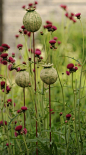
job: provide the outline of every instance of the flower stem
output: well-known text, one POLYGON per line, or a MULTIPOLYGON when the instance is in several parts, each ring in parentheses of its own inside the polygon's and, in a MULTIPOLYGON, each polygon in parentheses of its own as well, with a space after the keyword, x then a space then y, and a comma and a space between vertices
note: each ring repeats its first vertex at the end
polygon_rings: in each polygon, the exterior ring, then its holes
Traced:
POLYGON ((83 40, 83 61, 84 59, 84 35, 83 28, 81 20, 80 21, 81 26, 82 30, 83 40))
MULTIPOLYGON (((37 111, 36 98, 36 73, 35 60, 35 44, 34 35, 34 31, 33 33, 33 46, 34 58, 34 76, 35 88, 35 105, 36 117, 36 138, 37 136, 37 111)), ((36 155, 38 155, 38 149, 36 148, 36 155)), ((38 145, 38 142, 36 142, 36 147, 38 145)))
MULTIPOLYGON (((23 88, 24 98, 24 107, 25 105, 25 88, 23 88)), ((24 114, 24 129, 26 126, 25 122, 26 120, 25 115, 25 111, 24 114)))
POLYGON ((50 132, 50 148, 51 146, 51 102, 50 89, 50 84, 49 86, 49 120, 50 132))

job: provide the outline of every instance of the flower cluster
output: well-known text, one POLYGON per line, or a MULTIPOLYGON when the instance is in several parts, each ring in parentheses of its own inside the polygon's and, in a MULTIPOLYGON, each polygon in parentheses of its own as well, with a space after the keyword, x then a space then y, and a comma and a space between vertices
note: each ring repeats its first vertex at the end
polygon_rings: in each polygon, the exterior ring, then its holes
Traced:
POLYGON ((78 68, 76 65, 75 67, 73 63, 71 63, 67 65, 67 69, 68 69, 70 70, 65 72, 67 73, 65 74, 70 75, 70 73, 75 72, 79 69, 78 68))
POLYGON ((26 134, 27 133, 27 129, 25 127, 22 131, 22 125, 19 125, 15 127, 15 129, 16 133, 15 131, 15 137, 17 137, 19 135, 26 134))
POLYGON ((74 17, 75 15, 72 11, 71 14, 68 10, 67 6, 65 5, 60 5, 60 7, 66 11, 65 16, 74 23, 76 23, 76 21, 74 17))

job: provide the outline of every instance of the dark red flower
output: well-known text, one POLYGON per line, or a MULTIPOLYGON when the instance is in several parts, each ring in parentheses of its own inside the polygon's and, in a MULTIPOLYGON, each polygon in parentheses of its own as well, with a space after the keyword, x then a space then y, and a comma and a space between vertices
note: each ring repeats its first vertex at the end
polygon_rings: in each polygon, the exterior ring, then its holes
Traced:
POLYGON ((73 23, 76 23, 76 20, 72 18, 73 23))
MULTIPOLYGON (((0 126, 3 126, 3 121, 0 121, 0 126)), ((4 124, 7 125, 7 121, 4 121, 4 124)))
POLYGON ((17 124, 17 121, 15 121, 15 124, 17 124))
POLYGON ((1 81, 0 86, 1 84, 1 89, 4 89, 5 87, 5 81, 1 81))
POLYGON ((71 16, 74 16, 76 14, 72 13, 71 12, 71 16))
POLYGON ((18 44, 17 47, 20 51, 21 50, 23 46, 22 44, 18 44))
POLYGON ((27 32, 28 37, 32 36, 31 35, 31 32, 27 32))
POLYGON ((23 5, 22 8, 25 9, 25 7, 27 6, 23 5))
POLYGON ((69 15, 67 11, 65 14, 66 17, 69 17, 69 15))
POLYGON ((26 136, 27 131, 26 127, 25 129, 24 127, 23 132, 26 136))
POLYGON ((69 69, 73 69, 74 65, 74 64, 71 63, 67 65, 68 70, 69 69))
POLYGON ((4 50, 4 49, 1 45, 0 47, 0 52, 3 52, 4 50))
POLYGON ((49 24, 44 27, 47 28, 49 31, 52 26, 52 24, 49 24))
POLYGON ((62 44, 61 43, 61 41, 58 41, 58 45, 62 44))
POLYGON ((26 65, 26 62, 22 62, 22 64, 26 65))
POLYGON ((67 6, 65 5, 61 5, 59 6, 65 10, 67 9, 67 6))
POLYGON ((22 30, 19 29, 19 33, 22 33, 22 30))
POLYGON ((36 5, 39 3, 36 1, 33 3, 36 5))
POLYGON ((15 134, 15 138, 16 137, 19 135, 16 131, 14 134, 15 134))
POLYGON ((7 102, 9 104, 13 103, 12 102, 12 99, 8 99, 7 102))
POLYGON ((59 115, 62 116, 63 113, 61 111, 59 115))
POLYGON ((11 47, 7 44, 2 44, 1 46, 5 49, 3 50, 7 50, 11 47))
POLYGON ((40 34, 43 35, 43 32, 41 30, 40 34))
POLYGON ((80 17, 81 15, 81 13, 78 13, 74 15, 78 18, 76 19, 78 19, 82 18, 80 17))
POLYGON ((74 71, 78 70, 78 67, 74 66, 73 69, 74 71))
POLYGON ((65 74, 70 75, 70 72, 68 71, 65 72, 67 73, 65 74))
MULTIPOLYGON (((5 143, 7 144, 5 145, 9 147, 9 143, 5 143)), ((11 146, 11 143, 10 144, 11 146)))
POLYGON ((52 28, 51 26, 52 32, 58 29, 57 28, 56 26, 52 26, 52 28))
POLYGON ((10 64, 9 63, 8 68, 11 72, 13 70, 13 66, 14 65, 10 64))
POLYGON ((41 53, 40 49, 36 49, 35 52, 35 53, 37 56, 41 55, 41 53))
POLYGON ((21 29, 23 29, 24 31, 25 27, 24 24, 23 26, 22 24, 21 29))
POLYGON ((9 53, 2 53, 0 56, 3 58, 7 58, 8 54, 9 53))
POLYGON ((0 121, 0 126, 3 126, 3 121, 0 121))
POLYGON ((22 31, 25 33, 23 34, 27 34, 27 30, 22 31))
POLYGON ((6 86, 6 93, 8 94, 11 89, 9 86, 6 86))
POLYGON ((20 36, 18 34, 14 36, 17 38, 20 36))
POLYGON ((15 53, 13 51, 12 56, 13 57, 15 57, 15 53))
POLYGON ((55 40, 51 40, 48 42, 52 45, 53 45, 57 42, 55 40))
POLYGON ((33 53, 33 49, 32 48, 27 50, 30 52, 33 53))
POLYGON ((52 39, 56 40, 59 38, 55 37, 52 39))
POLYGON ((2 60, 2 64, 5 65, 7 65, 7 61, 6 60, 2 60))
POLYGON ((29 57, 28 60, 31 61, 31 57, 29 57))
POLYGON ((17 73, 18 72, 21 70, 19 66, 17 69, 17 73))
POLYGON ((46 21, 46 24, 52 24, 52 22, 50 21, 46 21))
POLYGON ((17 113, 21 113, 21 112, 20 108, 18 111, 17 109, 17 113))
POLYGON ((67 120, 69 120, 71 116, 71 114, 67 114, 66 116, 67 120))
POLYGON ((33 6, 33 3, 29 3, 28 6, 31 7, 33 6))
POLYGON ((21 131, 22 129, 22 125, 17 126, 15 127, 15 131, 21 131))
POLYGON ((27 107, 23 106, 22 108, 21 106, 21 109, 24 113, 27 109, 27 107))
POLYGON ((14 63, 15 61, 16 60, 11 57, 9 57, 8 60, 9 62, 14 63))

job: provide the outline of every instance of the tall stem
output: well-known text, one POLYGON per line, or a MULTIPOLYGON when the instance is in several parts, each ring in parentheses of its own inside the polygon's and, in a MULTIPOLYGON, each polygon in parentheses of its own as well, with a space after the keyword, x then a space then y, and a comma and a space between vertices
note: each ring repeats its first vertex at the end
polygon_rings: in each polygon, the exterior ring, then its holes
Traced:
MULTIPOLYGON (((33 33, 33 46, 34 58, 34 75, 35 87, 35 100, 36 98, 36 73, 35 60, 35 46, 34 35, 34 31, 33 33)), ((35 101, 35 105, 36 117, 36 138, 37 136, 37 112, 36 99, 35 101)), ((36 155, 38 155, 38 149, 36 148, 36 155)), ((37 146, 38 142, 36 142, 36 146, 37 146)))
POLYGON ((51 104, 50 91, 50 84, 49 86, 49 120, 50 132, 50 148, 51 146, 51 104))
MULTIPOLYGON (((24 107, 25 105, 25 88, 23 88, 24 98, 24 107)), ((24 114, 24 129, 26 127, 25 122, 26 120, 25 115, 25 111, 24 114)))

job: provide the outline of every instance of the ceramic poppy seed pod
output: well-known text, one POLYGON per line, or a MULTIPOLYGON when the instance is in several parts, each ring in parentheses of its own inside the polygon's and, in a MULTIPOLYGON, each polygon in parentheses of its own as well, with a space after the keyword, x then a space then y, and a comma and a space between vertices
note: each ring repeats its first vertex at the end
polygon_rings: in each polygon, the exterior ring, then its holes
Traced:
POLYGON ((40 16, 35 10, 35 8, 29 8, 31 9, 26 9, 27 12, 26 13, 23 18, 23 24, 27 31, 31 32, 35 32, 39 30, 41 26, 42 22, 42 20, 40 16))
POLYGON ((46 64, 42 66, 45 67, 41 70, 40 77, 43 82, 49 85, 55 83, 57 79, 57 74, 56 70, 52 67, 54 65, 52 64, 48 63, 50 64, 46 64))
POLYGON ((18 72, 16 76, 15 81, 17 85, 24 88, 29 86, 29 81, 30 83, 29 78, 29 73, 25 71, 20 71, 22 72, 18 72))

